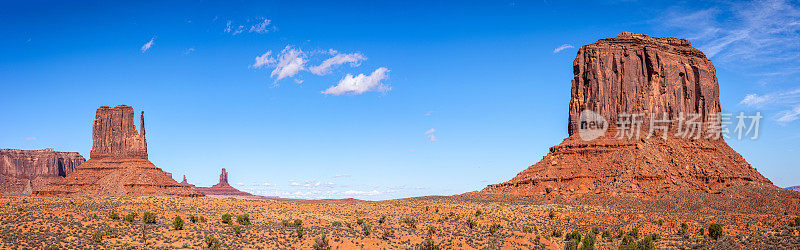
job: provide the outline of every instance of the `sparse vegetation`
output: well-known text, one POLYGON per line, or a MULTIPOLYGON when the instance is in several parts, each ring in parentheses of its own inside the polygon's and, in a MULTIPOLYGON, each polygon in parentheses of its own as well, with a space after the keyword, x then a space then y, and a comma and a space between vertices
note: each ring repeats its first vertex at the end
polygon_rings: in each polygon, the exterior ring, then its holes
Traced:
POLYGON ((416 228, 416 219, 415 219, 411 217, 407 217, 402 221, 406 224, 411 228, 416 228))
POLYGON ((533 233, 533 229, 530 227, 524 226, 526 227, 523 227, 522 231, 525 233, 533 233))
POLYGON ((554 211, 550 210, 548 214, 549 219, 553 219, 555 218, 555 214, 554 211))
POLYGON ((436 231, 436 229, 432 226, 428 226, 428 236, 431 237, 434 235, 435 235, 436 231))
POLYGON ((551 234, 551 236, 558 238, 562 237, 563 236, 563 232, 559 230, 554 229, 551 234))
POLYGON ((480 210, 476 210, 475 215, 475 217, 479 217, 482 213, 482 211, 480 210))
POLYGON ((655 224, 659 226, 662 226, 664 222, 664 220, 662 219, 660 219, 656 221, 655 224))
POLYGON ((392 232, 390 230, 386 229, 384 229, 383 233, 382 238, 388 240, 388 239, 393 237, 394 236, 392 232))
POLYGON ((242 233, 242 227, 237 225, 238 226, 234 226, 233 228, 235 235, 240 237, 242 233))
POLYGON ((296 234, 297 238, 302 239, 302 238, 304 235, 304 230, 301 224, 300 226, 296 226, 296 234))
POLYGON ((600 233, 600 228, 596 226, 593 226, 591 230, 592 233, 595 234, 595 235, 600 233))
POLYGON ((333 223, 332 221, 332 226, 337 227, 341 227, 342 225, 342 223, 338 221, 334 221, 333 223))
POLYGON ((331 249, 331 245, 330 247, 327 237, 324 234, 319 237, 315 238, 315 242, 313 246, 311 247, 315 250, 329 250, 331 249))
POLYGON ((227 214, 223 214, 221 218, 221 222, 225 224, 232 224, 232 216, 233 215, 225 213, 227 214))
POLYGON ((133 222, 138 215, 134 212, 132 212, 123 217, 123 220, 127 222, 133 222))
POLYGON ((109 215, 108 217, 113 220, 119 220, 120 218, 120 216, 114 211, 112 211, 109 215))
POLYGON ((360 226, 361 225, 364 223, 364 220, 360 218, 359 217, 356 221, 356 224, 360 226))
POLYGON ((172 223, 175 230, 182 230, 183 228, 184 223, 183 219, 179 216, 176 215, 174 218, 172 223))
POLYGON ((362 227, 362 232, 365 236, 369 236, 371 232, 371 226, 368 224, 363 224, 362 227))
POLYGON ((142 222, 149 224, 155 224, 157 220, 155 214, 150 212, 145 212, 143 213, 142 222))
POLYGON ((708 232, 708 236, 716 240, 720 238, 723 234, 723 230, 722 225, 723 224, 713 223, 709 225, 708 232))
POLYGON ((636 239, 640 238, 639 237, 639 232, 638 228, 633 228, 627 235, 634 237, 636 239))
POLYGON ((565 250, 577 250, 579 245, 580 241, 579 241, 575 239, 569 239, 571 240, 566 240, 564 247, 565 250))
POLYGON ((469 228, 472 229, 477 225, 477 223, 471 219, 467 219, 466 223, 469 228))
POLYGON ((204 242, 206 245, 206 247, 214 249, 218 249, 220 248, 221 242, 216 238, 212 236, 208 235, 204 237, 204 242))
POLYGON ((237 222, 241 225, 250 225, 250 223, 249 214, 243 214, 238 216, 237 217, 237 222))
POLYGON ((791 223, 790 221, 789 226, 794 227, 800 227, 800 217, 795 217, 795 218, 791 223))
POLYGON ((378 220, 378 224, 382 224, 384 223, 386 219, 386 215, 382 215, 380 219, 378 220))
POLYGON ((433 239, 429 238, 427 238, 422 242, 416 245, 413 249, 418 250, 438 250, 440 249, 438 245, 436 245, 433 239))
POLYGON ((91 236, 91 241, 95 243, 101 243, 104 235, 103 236, 104 232, 102 230, 98 229, 99 230, 95 230, 95 231, 91 236))
POLYGON ((582 235, 577 231, 573 231, 572 233, 568 233, 565 237, 565 241, 570 241, 574 239, 575 240, 580 243, 582 235))
POLYGON ((499 232, 502 227, 502 226, 498 224, 494 224, 490 226, 488 232, 489 230, 490 235, 494 235, 499 232))
POLYGON ((583 239, 582 243, 580 247, 581 250, 590 250, 594 249, 596 238, 597 233, 591 232, 592 233, 587 233, 583 239))
POLYGON ((602 232, 602 238, 603 238, 607 239, 611 237, 611 235, 610 231, 606 230, 602 232))

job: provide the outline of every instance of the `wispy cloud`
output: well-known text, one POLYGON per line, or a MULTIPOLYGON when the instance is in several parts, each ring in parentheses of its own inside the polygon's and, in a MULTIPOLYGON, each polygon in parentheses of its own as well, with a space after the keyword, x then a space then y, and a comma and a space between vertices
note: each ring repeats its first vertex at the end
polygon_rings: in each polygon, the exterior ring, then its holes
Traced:
POLYGON ((290 45, 287 45, 282 51, 277 61, 276 68, 271 72, 270 76, 274 78, 277 81, 287 77, 292 77, 305 68, 306 59, 304 54, 302 50, 296 49, 290 45))
POLYGON ((193 48, 189 48, 185 50, 184 54, 187 55, 195 51, 195 48, 191 47, 193 48))
POLYGON ((154 44, 154 42, 155 36, 148 41, 148 42, 143 45, 142 45, 140 49, 142 53, 143 53, 150 49, 154 44))
POLYGON ((276 61, 272 56, 272 51, 270 50, 261 55, 256 57, 253 65, 251 65, 251 68, 260 68, 262 67, 271 65, 275 63, 276 61))
POLYGON ((275 27, 271 25, 272 21, 266 18, 258 18, 256 22, 253 25, 249 20, 243 24, 234 24, 233 21, 229 20, 226 22, 226 26, 224 29, 224 33, 230 33, 233 35, 237 35, 245 32, 263 34, 267 33, 275 27))
POLYGON ((35 137, 28 137, 24 139, 27 141, 30 141, 38 139, 35 137))
POLYGON ((555 54, 567 49, 573 48, 575 47, 569 44, 564 44, 554 49, 553 52, 555 54))
POLYGON ((780 91, 761 95, 753 93, 751 94, 747 94, 739 103, 751 107, 773 109, 781 110, 776 114, 776 121, 781 122, 789 122, 797 120, 800 116, 800 88, 788 91, 780 91))
POLYGON ((268 33, 269 31, 269 27, 271 23, 271 20, 265 18, 261 18, 263 19, 258 23, 250 27, 249 32, 253 32, 261 34, 268 33))
POLYGON ((693 10, 675 7, 666 12, 665 16, 656 21, 661 24, 685 34, 694 44, 708 56, 721 62, 731 62, 731 66, 748 67, 755 67, 769 65, 779 65, 774 70, 793 68, 797 69, 800 64, 800 47, 796 41, 800 41, 800 8, 796 2, 781 0, 769 0, 765 1, 721 3, 711 9, 693 10), (748 64, 741 64, 742 61, 748 61, 748 64))
POLYGON ((424 133, 427 135, 429 141, 434 142, 438 141, 434 133, 437 131, 433 128, 432 128, 428 130, 424 133))
MULTIPOLYGON (((309 69, 310 72, 317 75, 324 75, 330 73, 332 68, 339 65, 343 64, 348 63, 353 67, 359 66, 361 61, 368 60, 365 56, 360 53, 352 53, 350 54, 337 54, 334 56, 325 60, 320 65, 311 67, 309 69)), ((337 52, 334 50, 330 50, 335 54, 337 52)))
POLYGON ((379 91, 384 92, 388 91, 392 88, 383 84, 384 80, 388 79, 388 75, 389 69, 382 67, 377 69, 369 75, 360 74, 355 76, 348 74, 342 79, 338 83, 336 86, 332 86, 324 91, 322 91, 323 94, 336 95, 352 94, 356 95, 371 91, 379 91))
POLYGON ((333 178, 348 178, 352 176, 349 174, 341 174, 333 176, 333 178))
POLYGON ((790 110, 785 110, 778 113, 776 121, 781 122, 791 122, 800 119, 800 105, 796 105, 790 110))

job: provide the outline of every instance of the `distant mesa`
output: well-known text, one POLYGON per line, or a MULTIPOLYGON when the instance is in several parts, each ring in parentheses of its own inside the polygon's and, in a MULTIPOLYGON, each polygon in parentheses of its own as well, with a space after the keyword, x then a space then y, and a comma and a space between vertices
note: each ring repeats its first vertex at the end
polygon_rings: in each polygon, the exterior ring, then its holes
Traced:
POLYGON ((796 191, 800 192, 800 186, 793 186, 791 187, 787 187, 786 189, 794 191, 796 191))
POLYGON ((764 185, 775 188, 772 183, 749 164, 721 138, 707 137, 708 133, 701 131, 701 136, 683 137, 675 135, 680 114, 696 114, 696 121, 712 125, 721 124, 712 116, 722 110, 719 99, 719 88, 714 66, 702 52, 692 47, 690 42, 684 39, 656 37, 625 32, 614 38, 603 39, 580 48, 573 63, 573 73, 567 130, 569 136, 558 145, 551 147, 549 153, 538 162, 519 173, 509 181, 488 186, 479 193, 521 196, 538 196, 550 194, 559 194, 567 197, 586 193, 646 197, 681 190, 691 190, 713 193, 732 185, 764 185), (602 116, 611 126, 597 139, 586 141, 581 138, 579 129, 580 115, 585 110, 591 110, 602 116), (625 114, 644 114, 640 138, 620 136, 619 132, 631 133, 616 128, 618 124, 625 124, 625 114), (660 125, 668 130, 666 139, 662 139, 663 130, 656 130, 656 136, 648 138, 650 114, 664 115, 674 123, 660 125))
POLYGON ((41 190, 36 190, 34 194, 42 196, 77 197, 124 196, 160 196, 164 195, 190 197, 198 197, 203 195, 186 186, 180 184, 171 178, 170 174, 157 167, 148 160, 147 144, 144 126, 144 115, 142 111, 140 118, 141 132, 137 131, 133 122, 134 112, 132 106, 120 105, 113 108, 105 106, 98 108, 96 112, 96 117, 93 123, 93 145, 90 155, 90 159, 79 166, 71 173, 61 180, 49 184, 41 190))
POLYGON ((80 165, 87 160, 77 152, 58 152, 51 148, 38 150, 0 149, 0 195, 4 196, 21 195, 30 195, 35 191, 43 189, 47 184, 58 181, 71 173, 80 165))
POLYGON ((225 168, 222 168, 221 173, 219 177, 219 183, 214 185, 210 187, 198 187, 187 182, 185 175, 183 181, 181 184, 187 185, 195 190, 208 196, 216 196, 239 197, 245 197, 256 198, 261 197, 245 192, 243 192, 231 186, 228 182, 228 173, 225 168))

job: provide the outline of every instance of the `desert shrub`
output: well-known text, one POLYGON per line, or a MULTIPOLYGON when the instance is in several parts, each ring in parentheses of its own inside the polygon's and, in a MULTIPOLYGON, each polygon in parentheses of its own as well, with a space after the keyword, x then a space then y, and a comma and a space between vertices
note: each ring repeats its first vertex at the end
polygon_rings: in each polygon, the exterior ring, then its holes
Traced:
POLYGON ((241 226, 237 226, 239 225, 236 226, 235 225, 233 229, 236 236, 241 236, 242 232, 242 230, 241 226))
POLYGON ((563 232, 558 230, 556 230, 554 229, 551 234, 553 237, 557 237, 559 238, 563 236, 563 232))
POLYGON ((594 234, 599 234, 600 232, 600 228, 596 226, 594 226, 591 228, 591 232, 594 234))
POLYGON ((522 231, 525 233, 532 233, 533 231, 531 228, 526 226, 527 227, 523 227, 522 231))
POLYGON ((594 247, 596 239, 596 233, 587 233, 583 239, 580 249, 585 250, 590 250, 594 249, 594 247))
POLYGON ((427 205, 425 208, 425 211, 429 211, 429 207, 427 205))
POLYGON ((633 228, 628 234, 628 235, 633 237, 637 239, 639 238, 639 232, 638 228, 633 228))
POLYGON ((469 228, 472 229, 477 225, 477 223, 471 219, 467 219, 466 223, 469 228))
POLYGON ((700 228, 698 233, 700 234, 698 235, 705 235, 705 228, 700 228))
POLYGON ((237 216, 237 222, 241 225, 250 225, 250 221, 249 216, 248 214, 244 214, 237 216))
POLYGON ((565 241, 569 241, 573 239, 576 239, 579 243, 581 240, 581 234, 577 231, 573 231, 572 233, 568 233, 565 237, 565 241))
POLYGON ((655 222, 656 225, 661 226, 663 225, 664 221, 663 219, 659 219, 659 220, 655 222))
POLYGON ((383 214, 380 219, 378 221, 379 224, 383 224, 385 222, 386 218, 385 214, 384 216, 383 214))
POLYGON ((387 229, 384 229, 382 237, 384 238, 382 239, 388 239, 393 237, 393 233, 387 229))
POLYGON ((352 227, 351 223, 347 222, 345 222, 345 226, 348 228, 352 228, 352 227))
POLYGON ((337 227, 341 227, 342 225, 342 223, 338 221, 334 221, 333 223, 332 221, 332 226, 337 227))
POLYGON ((606 230, 602 232, 602 237, 605 238, 610 238, 611 236, 611 235, 610 231, 606 230))
POLYGON ((625 235, 621 241, 620 244, 619 248, 620 250, 625 249, 635 249, 636 247, 636 240, 633 236, 629 235, 625 235))
POLYGON ((678 230, 677 235, 685 235, 683 236, 687 235, 687 233, 688 225, 685 223, 681 223, 681 228, 678 230))
POLYGON ((301 219, 295 219, 293 223, 294 225, 294 227, 302 227, 303 223, 301 219))
POLYGON ((315 244, 311 247, 315 250, 329 250, 331 249, 331 245, 330 247, 327 237, 326 239, 326 235, 322 235, 319 237, 315 238, 315 244))
POLYGON ((22 207, 18 207, 17 210, 19 212, 23 212, 24 209, 22 207))
POLYGON ((713 223, 709 225, 708 232, 708 236, 716 240, 720 238, 718 237, 721 237, 723 233, 722 225, 717 223, 713 223))
POLYGON ((416 228, 416 220, 414 218, 410 217, 406 217, 403 222, 408 225, 412 228, 416 228))
POLYGON ((550 210, 548 214, 548 216, 551 220, 552 219, 556 216, 555 215, 554 211, 550 210))
POLYGON ((368 224, 363 224, 362 227, 362 231, 365 236, 369 236, 371 232, 371 226, 368 224))
POLYGON ((123 217, 123 220, 127 222, 132 222, 136 219, 134 218, 138 215, 134 212, 132 212, 123 217))
POLYGON ((145 212, 143 213, 142 222, 149 224, 155 224, 156 222, 156 215, 153 213, 149 212, 145 212))
POLYGON ((430 238, 428 238, 423 241, 424 242, 419 243, 413 247, 413 249, 418 250, 437 250, 441 248, 439 246, 435 244, 434 240, 430 238))
POLYGON ((460 215, 456 215, 454 219, 453 220, 453 221, 457 221, 460 220, 461 216, 460 215))
POLYGON ((119 220, 120 218, 120 216, 114 211, 112 211, 109 215, 108 217, 113 220, 119 220))
POLYGON ((175 230, 182 230, 183 228, 184 223, 183 219, 179 216, 176 215, 174 218, 172 223, 175 230))
POLYGON ((579 245, 580 241, 573 239, 566 241, 564 245, 564 249, 567 250, 577 250, 579 245))
POLYGON ((661 238, 659 234, 658 233, 654 233, 647 236, 647 238, 648 236, 651 240, 656 241, 660 240, 661 238))
POLYGON ((296 236, 301 239, 304 235, 304 230, 302 226, 297 226, 295 232, 296 230, 296 236))
POLYGON ((282 220, 282 222, 281 222, 284 227, 293 227, 293 224, 288 220, 282 220))
POLYGON ((204 242, 208 248, 217 249, 219 249, 221 244, 221 243, 218 239, 214 237, 209 235, 210 236, 205 236, 204 241, 204 242))
POLYGON ((222 223, 227 224, 232 224, 232 216, 233 215, 225 213, 227 214, 223 214, 221 218, 222 219, 222 223))
POLYGON ((190 222, 195 223, 196 223, 200 220, 199 219, 197 216, 193 215, 189 215, 189 218, 190 222))
POLYGON ((475 215, 475 217, 477 217, 481 215, 482 213, 482 211, 480 210, 476 210, 475 215))
POLYGON ((362 225, 364 222, 364 220, 360 218, 358 218, 356 222, 357 225, 362 225))
POLYGON ((439 208, 435 208, 435 213, 439 213, 439 208))
POLYGON ((102 241, 103 236, 104 232, 101 230, 99 229, 92 233, 91 237, 91 241, 95 243, 101 243, 102 241))
POLYGON ((436 231, 436 229, 432 226, 428 226, 428 233, 429 237, 433 235, 435 235, 436 231))
POLYGON ((494 224, 489 227, 489 233, 492 235, 494 235, 502 228, 501 225, 497 224, 494 224))
POLYGON ((646 236, 648 237, 644 237, 643 239, 636 243, 636 249, 639 250, 650 250, 655 249, 654 240, 650 237, 652 236, 646 236))
POLYGON ((789 226, 793 227, 797 227, 800 226, 800 217, 795 217, 794 221, 790 222, 789 225, 789 226))

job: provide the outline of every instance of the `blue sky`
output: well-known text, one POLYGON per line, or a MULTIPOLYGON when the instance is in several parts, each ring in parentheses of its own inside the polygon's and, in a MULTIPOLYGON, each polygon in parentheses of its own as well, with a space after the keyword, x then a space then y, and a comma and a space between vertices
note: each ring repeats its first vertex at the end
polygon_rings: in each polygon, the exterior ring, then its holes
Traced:
POLYGON ((800 4, 796 1, 741 2, 609 1, 562 3, 555 1, 404 1, 377 3, 372 1, 326 2, 302 1, 269 2, 231 1, 157 1, 118 3, 93 2, 77 3, 26 1, 0 3, 0 107, 0 148, 49 149, 79 152, 87 158, 91 147, 91 125, 96 107, 126 104, 145 111, 150 160, 179 179, 184 173, 195 185, 215 185, 221 167, 227 168, 232 185, 252 193, 297 198, 358 198, 371 200, 427 195, 450 195, 481 189, 486 185, 504 181, 536 162, 565 137, 572 64, 578 47, 626 31, 652 35, 687 38, 708 55, 717 68, 723 112, 763 112, 760 139, 728 142, 776 186, 799 185, 800 135, 800 4))

